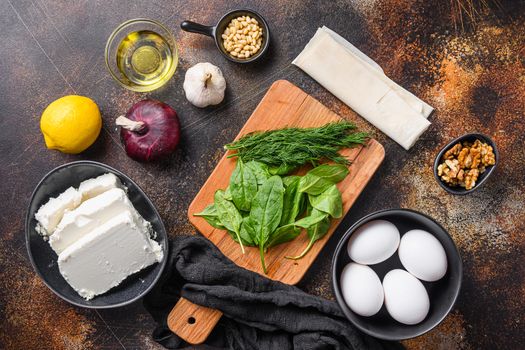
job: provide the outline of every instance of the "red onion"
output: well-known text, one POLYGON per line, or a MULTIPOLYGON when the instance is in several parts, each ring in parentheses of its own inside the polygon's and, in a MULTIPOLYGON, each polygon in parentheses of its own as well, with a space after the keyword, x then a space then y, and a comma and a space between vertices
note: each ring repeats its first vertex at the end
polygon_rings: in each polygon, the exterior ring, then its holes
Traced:
POLYGON ((121 126, 121 138, 128 156, 138 161, 150 161, 158 159, 173 152, 178 144, 180 139, 180 124, 175 110, 165 103, 155 100, 147 99, 136 103, 129 109, 125 116, 117 117, 116 124, 121 126))

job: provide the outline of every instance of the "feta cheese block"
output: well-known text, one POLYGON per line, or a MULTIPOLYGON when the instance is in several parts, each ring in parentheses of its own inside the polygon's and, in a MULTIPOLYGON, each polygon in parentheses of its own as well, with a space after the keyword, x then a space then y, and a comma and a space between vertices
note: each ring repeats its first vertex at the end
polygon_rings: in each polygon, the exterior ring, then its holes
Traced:
POLYGON ((35 215, 35 218, 38 222, 36 229, 37 232, 44 236, 48 236, 52 234, 66 212, 75 208, 81 203, 81 196, 77 190, 70 186, 68 189, 55 198, 50 198, 47 203, 41 206, 35 215))
POLYGON ((97 196, 111 189, 116 188, 124 188, 119 178, 115 175, 111 173, 106 173, 95 178, 91 178, 80 183, 78 191, 82 197, 82 201, 85 201, 89 199, 97 196))
POLYGON ((119 214, 82 237, 64 250, 58 257, 59 271, 72 288, 76 290, 80 296, 88 300, 107 291, 121 283, 127 277, 163 259, 162 247, 149 237, 149 233, 145 231, 143 225, 128 211, 119 214))
POLYGON ((85 201, 77 208, 66 213, 54 232, 49 238, 49 243, 55 252, 59 254, 72 244, 102 224, 122 213, 127 212, 133 217, 145 232, 150 231, 150 224, 143 219, 133 206, 126 194, 121 188, 113 188, 97 196, 85 201))

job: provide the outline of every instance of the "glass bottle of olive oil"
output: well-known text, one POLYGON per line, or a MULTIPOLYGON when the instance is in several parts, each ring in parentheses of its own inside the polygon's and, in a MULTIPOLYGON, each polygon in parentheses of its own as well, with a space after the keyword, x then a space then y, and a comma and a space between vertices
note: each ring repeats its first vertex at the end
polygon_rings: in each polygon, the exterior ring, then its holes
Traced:
POLYGON ((171 78, 174 69, 173 54, 168 43, 162 36, 152 31, 145 30, 131 32, 123 39, 119 45, 117 51, 117 65, 122 74, 128 78, 131 83, 154 89, 162 85, 171 78))

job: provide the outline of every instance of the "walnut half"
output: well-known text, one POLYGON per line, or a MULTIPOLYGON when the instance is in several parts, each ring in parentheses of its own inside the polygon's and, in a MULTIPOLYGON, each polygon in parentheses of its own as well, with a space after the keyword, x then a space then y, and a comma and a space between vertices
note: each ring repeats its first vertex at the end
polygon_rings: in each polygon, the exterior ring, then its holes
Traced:
POLYGON ((444 159, 452 159, 458 156, 461 150, 462 150, 462 146, 461 143, 456 143, 452 148, 445 152, 445 153, 443 156, 444 159))
POLYGON ((465 177, 464 186, 466 190, 469 190, 473 188, 476 184, 476 182, 479 176, 479 170, 477 169, 473 169, 469 170, 465 177))

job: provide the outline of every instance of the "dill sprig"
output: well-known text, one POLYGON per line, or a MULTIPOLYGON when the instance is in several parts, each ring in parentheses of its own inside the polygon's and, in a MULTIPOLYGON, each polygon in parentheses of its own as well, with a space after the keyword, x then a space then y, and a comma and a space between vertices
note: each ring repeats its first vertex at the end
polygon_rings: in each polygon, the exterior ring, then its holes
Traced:
POLYGON ((239 157, 245 162, 253 160, 277 167, 281 166, 295 168, 309 163, 314 165, 322 159, 329 160, 338 163, 347 165, 351 162, 343 156, 338 151, 344 148, 354 147, 366 142, 369 134, 362 132, 351 132, 356 128, 353 123, 346 121, 328 123, 322 127, 304 128, 289 127, 275 130, 253 132, 244 136, 238 140, 224 146, 228 150, 238 151, 228 157, 239 157))

